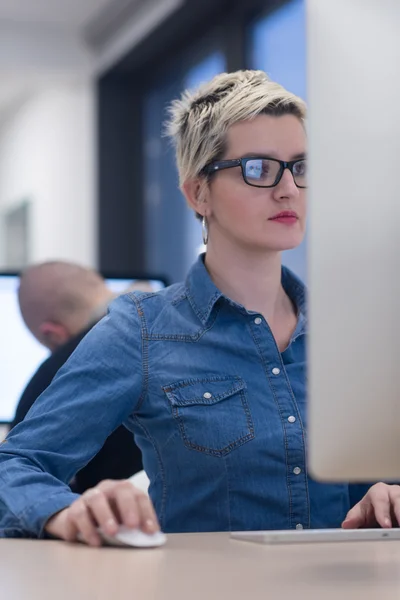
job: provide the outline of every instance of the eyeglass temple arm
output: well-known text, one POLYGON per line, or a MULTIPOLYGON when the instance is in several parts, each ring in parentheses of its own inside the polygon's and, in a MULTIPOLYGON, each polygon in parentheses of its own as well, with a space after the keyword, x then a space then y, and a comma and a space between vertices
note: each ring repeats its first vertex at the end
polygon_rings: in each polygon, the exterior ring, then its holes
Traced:
POLYGON ((242 165, 241 164, 241 159, 229 159, 231 160, 216 161, 218 162, 211 163, 204 168, 204 172, 208 173, 216 171, 220 169, 228 168, 238 166, 242 165))

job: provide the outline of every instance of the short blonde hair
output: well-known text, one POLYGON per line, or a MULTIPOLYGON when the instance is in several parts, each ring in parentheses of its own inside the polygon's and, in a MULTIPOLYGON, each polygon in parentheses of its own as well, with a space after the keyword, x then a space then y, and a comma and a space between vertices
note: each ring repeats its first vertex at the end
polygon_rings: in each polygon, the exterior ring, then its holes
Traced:
POLYGON ((199 176, 206 165, 211 162, 222 158, 225 148, 227 128, 238 122, 252 119, 261 114, 269 114, 279 116, 285 114, 293 114, 300 119, 305 119, 306 109, 304 101, 269 79, 265 72, 258 70, 243 70, 238 72, 220 74, 194 91, 186 90, 179 99, 174 101, 169 108, 169 120, 166 125, 166 132, 174 141, 180 186, 186 181, 199 176))

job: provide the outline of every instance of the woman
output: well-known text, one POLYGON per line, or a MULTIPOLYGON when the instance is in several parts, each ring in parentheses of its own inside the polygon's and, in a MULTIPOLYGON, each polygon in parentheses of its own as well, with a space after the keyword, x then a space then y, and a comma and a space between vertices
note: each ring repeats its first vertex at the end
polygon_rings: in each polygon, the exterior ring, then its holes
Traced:
POLYGON ((2 535, 42 535, 43 531, 67 540, 75 540, 79 531, 88 544, 101 544, 95 529, 97 523, 113 534, 119 522, 151 532, 161 526, 165 532, 339 527, 350 508, 345 526, 390 525, 390 511, 399 516, 399 487, 377 484, 354 509, 350 485, 320 485, 307 474, 305 435, 306 419, 305 345, 307 321, 304 285, 289 271, 281 267, 281 251, 296 247, 304 239, 307 177, 306 161, 305 110, 303 102, 257 70, 220 75, 194 93, 187 93, 172 106, 169 130, 175 141, 181 188, 188 202, 202 222, 207 252, 193 267, 184 283, 155 294, 131 294, 115 301, 109 314, 87 337, 28 416, 8 437, 0 454, 0 490, 2 535), (81 497, 72 494, 65 483, 97 452, 108 435, 122 422, 133 431, 143 455, 145 469, 151 479, 150 494, 154 506, 127 482, 104 482, 81 497))

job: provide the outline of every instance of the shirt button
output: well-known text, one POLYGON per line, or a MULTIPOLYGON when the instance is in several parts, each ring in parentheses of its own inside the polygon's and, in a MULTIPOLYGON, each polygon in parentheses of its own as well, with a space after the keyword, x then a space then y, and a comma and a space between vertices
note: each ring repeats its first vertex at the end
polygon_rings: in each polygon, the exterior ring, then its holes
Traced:
POLYGON ((260 325, 262 323, 262 319, 260 317, 256 317, 258 318, 255 318, 254 322, 256 325, 260 325))
POLYGON ((296 530, 303 530, 303 525, 301 524, 297 524, 296 526, 296 530))
POLYGON ((203 397, 206 399, 210 399, 212 396, 212 394, 208 392, 204 393, 203 397))
POLYGON ((300 467, 296 467, 293 469, 293 473, 296 475, 302 474, 300 473, 302 472, 300 467))
POLYGON ((280 374, 280 369, 278 368, 273 368, 272 371, 273 375, 277 375, 276 376, 280 374))
POLYGON ((295 423, 296 421, 296 417, 294 416, 289 416, 288 418, 288 422, 291 423, 295 423))

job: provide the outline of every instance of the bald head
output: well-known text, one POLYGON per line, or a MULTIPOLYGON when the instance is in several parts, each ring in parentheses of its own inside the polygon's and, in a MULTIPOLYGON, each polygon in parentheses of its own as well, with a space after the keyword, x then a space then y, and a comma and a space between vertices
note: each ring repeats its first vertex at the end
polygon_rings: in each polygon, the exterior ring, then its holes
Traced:
POLYGON ((95 313, 104 308, 113 297, 112 292, 107 288, 104 280, 99 274, 92 270, 72 263, 58 261, 38 264, 27 268, 21 275, 20 286, 18 294, 21 313, 26 325, 35 337, 52 351, 84 329, 93 320, 95 313))

